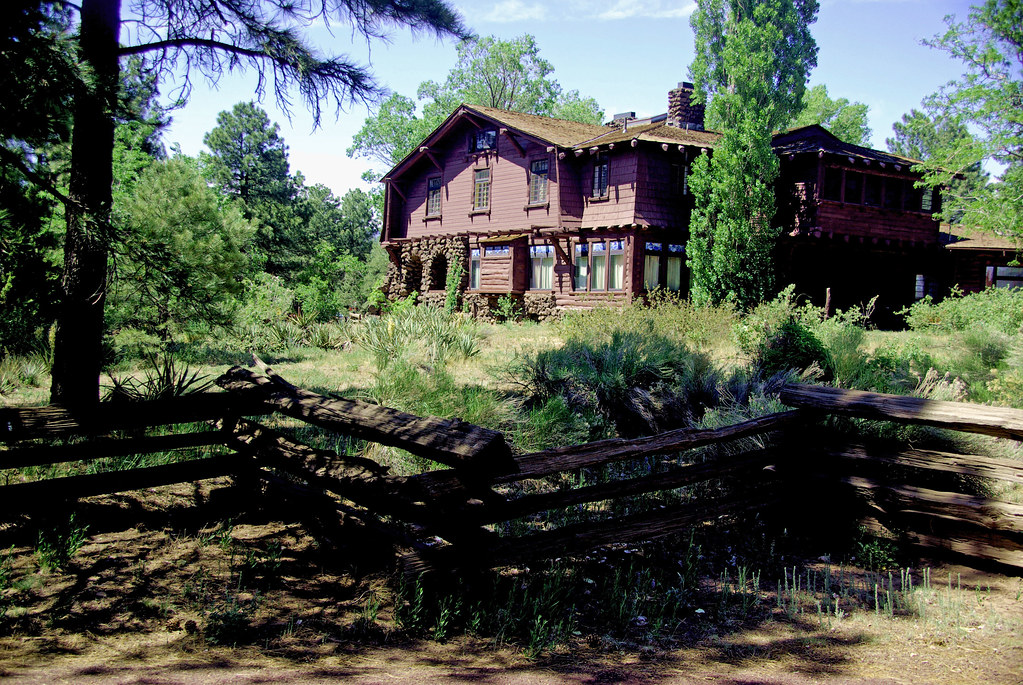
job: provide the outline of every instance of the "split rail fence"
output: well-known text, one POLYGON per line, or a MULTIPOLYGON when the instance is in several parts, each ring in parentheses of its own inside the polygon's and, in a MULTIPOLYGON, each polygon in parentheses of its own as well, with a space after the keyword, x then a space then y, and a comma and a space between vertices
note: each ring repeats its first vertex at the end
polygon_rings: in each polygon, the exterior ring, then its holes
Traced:
POLYGON ((347 515, 390 535, 411 551, 404 556, 406 570, 414 573, 438 567, 495 566, 568 555, 610 545, 653 540, 709 521, 771 510, 825 525, 838 525, 850 515, 870 527, 896 532, 910 543, 931 550, 1023 567, 1023 505, 990 497, 991 482, 1023 483, 1023 460, 851 444, 825 420, 829 414, 896 422, 1023 440, 1023 411, 804 385, 786 385, 780 399, 794 409, 715 429, 681 429, 636 439, 613 439, 522 454, 513 453, 502 434, 456 419, 415 416, 362 401, 327 397, 297 388, 263 366, 263 374, 236 366, 216 381, 225 391, 145 403, 104 404, 90 414, 76 415, 58 407, 0 409, 0 470, 175 450, 200 450, 214 454, 159 466, 61 477, 0 486, 0 510, 25 512, 65 500, 228 475, 250 482, 256 479, 323 530, 347 515), (276 413, 341 435, 399 448, 446 467, 410 476, 394 476, 374 460, 312 447, 254 419, 276 413), (543 512, 584 510, 590 519, 545 530, 543 512), (625 476, 581 486, 576 475, 602 469, 606 474, 629 461, 635 466, 625 476), (704 489, 704 495, 687 501, 682 488, 702 483, 724 484, 704 489), (644 510, 620 513, 637 495, 653 495, 644 510), (188 431, 149 435, 149 428, 190 424, 188 431), (504 536, 516 519, 533 532, 504 536))

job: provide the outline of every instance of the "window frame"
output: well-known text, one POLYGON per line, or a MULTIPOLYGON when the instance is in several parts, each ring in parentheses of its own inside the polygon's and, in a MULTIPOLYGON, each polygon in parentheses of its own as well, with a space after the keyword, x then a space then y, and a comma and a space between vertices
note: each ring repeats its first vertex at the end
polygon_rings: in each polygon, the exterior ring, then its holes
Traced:
POLYGON ((573 248, 573 266, 572 285, 573 291, 580 292, 587 292, 589 288, 589 282, 590 266, 589 261, 590 251, 588 242, 576 242, 573 248), (580 276, 582 279, 582 288, 579 287, 579 282, 580 276), (582 267, 583 273, 580 275, 580 267, 582 267))
POLYGON ((528 177, 528 189, 527 206, 541 206, 546 205, 549 201, 549 183, 550 161, 548 158, 538 158, 530 161, 528 177), (542 198, 537 196, 537 192, 540 187, 540 182, 536 180, 542 177, 542 198), (542 173, 536 172, 535 167, 539 164, 544 164, 544 169, 542 173))
POLYGON ((436 218, 441 216, 442 208, 442 195, 443 181, 441 175, 427 178, 426 218, 436 218), (436 208, 431 207, 436 200, 436 208), (436 181, 436 188, 431 187, 436 181))
POLYGON ((474 180, 472 199, 472 212, 488 212, 490 208, 492 176, 490 167, 473 168, 474 180), (480 204, 481 189, 485 187, 485 204, 480 204), (486 173, 486 180, 481 182, 480 178, 481 171, 486 173))
POLYGON ((469 153, 492 151, 497 151, 497 130, 494 128, 487 128, 474 131, 470 133, 469 142, 469 153), (480 141, 485 141, 482 145, 480 141))
POLYGON ((597 152, 594 157, 592 170, 590 200, 603 200, 609 198, 610 161, 608 152, 597 152), (599 189, 602 194, 597 194, 599 189))
POLYGON ((661 272, 663 249, 664 243, 648 241, 644 243, 644 260, 643 283, 644 289, 648 291, 660 287, 662 281, 661 272))
POLYGON ((479 247, 470 249, 470 263, 469 290, 479 290, 481 281, 481 260, 483 250, 479 247))
POLYGON ((554 246, 550 244, 529 245, 529 258, 530 290, 553 290, 554 262, 554 246), (540 274, 540 283, 535 282, 538 269, 540 274))
POLYGON ((673 292, 682 292, 682 277, 684 273, 686 252, 684 244, 667 244, 667 251, 665 281, 665 286, 668 291, 673 292), (673 262, 677 264, 678 272, 678 283, 676 288, 672 288, 671 282, 673 262))
POLYGON ((610 292, 619 292, 625 289, 626 274, 625 251, 625 238, 619 239, 607 239, 607 260, 605 289, 610 292), (616 262, 615 257, 620 258, 620 280, 613 278, 614 271, 612 265, 616 262), (612 286, 612 281, 616 281, 616 285, 612 286))

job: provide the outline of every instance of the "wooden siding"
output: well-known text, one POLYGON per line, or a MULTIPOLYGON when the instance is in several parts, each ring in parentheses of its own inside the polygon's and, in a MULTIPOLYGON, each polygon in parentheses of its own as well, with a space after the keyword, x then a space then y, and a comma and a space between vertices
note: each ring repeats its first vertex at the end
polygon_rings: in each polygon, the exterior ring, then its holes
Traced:
POLYGON ((561 175, 555 154, 547 152, 546 146, 519 135, 514 136, 519 148, 505 135, 497 135, 495 150, 470 153, 468 143, 470 133, 477 129, 463 122, 447 138, 409 168, 399 182, 406 200, 391 210, 401 213, 400 225, 404 228, 400 232, 393 230, 389 238, 414 238, 472 233, 488 233, 517 230, 528 231, 534 227, 557 227, 559 214, 559 180, 561 175), (548 201, 540 206, 529 206, 529 183, 530 163, 539 159, 548 159, 548 201), (480 211, 473 210, 475 171, 484 168, 490 169, 490 201, 487 209, 480 211), (438 176, 442 179, 440 217, 426 217, 427 180, 438 176), (432 160, 436 160, 442 169, 438 169, 432 160))
POLYGON ((620 152, 617 148, 609 153, 609 175, 607 199, 596 199, 591 197, 592 179, 594 156, 584 153, 579 159, 578 167, 584 202, 582 227, 597 227, 630 225, 635 223, 635 213, 638 166, 638 149, 629 147, 620 152))
POLYGON ((661 227, 674 230, 679 237, 688 226, 692 199, 691 194, 680 194, 681 178, 676 182, 674 174, 683 172, 699 152, 698 148, 687 149, 684 153, 678 151, 677 146, 671 146, 667 151, 650 146, 639 155, 637 172, 639 180, 635 203, 635 223, 661 227), (672 165, 677 165, 677 171, 673 171, 672 165))

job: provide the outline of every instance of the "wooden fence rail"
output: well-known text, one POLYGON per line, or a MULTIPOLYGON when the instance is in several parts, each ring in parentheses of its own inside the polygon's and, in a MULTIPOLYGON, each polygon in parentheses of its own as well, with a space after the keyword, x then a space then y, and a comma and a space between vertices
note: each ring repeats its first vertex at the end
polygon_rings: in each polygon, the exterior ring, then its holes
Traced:
POLYGON ((501 433, 454 419, 417 416, 355 400, 322 396, 296 387, 263 365, 261 374, 235 366, 216 382, 226 391, 153 402, 104 405, 88 414, 76 414, 57 407, 0 409, 0 469, 16 469, 73 461, 181 450, 221 450, 221 454, 154 467, 67 477, 0 487, 0 508, 20 508, 55 498, 73 498, 231 474, 258 475, 274 489, 326 517, 342 509, 407 543, 418 535, 440 537, 442 545, 419 544, 408 565, 416 571, 441 563, 495 565, 578 552, 613 543, 633 543, 677 532, 700 522, 755 511, 787 498, 809 480, 826 505, 831 493, 844 493, 859 505, 855 515, 871 526, 903 530, 911 544, 1023 567, 1023 506, 987 497, 983 488, 963 492, 953 488, 969 480, 1023 482, 1023 461, 918 449, 879 448, 842 442, 840 436, 813 428, 826 413, 914 424, 1023 440, 1023 411, 804 385, 787 385, 780 399, 794 409, 714 429, 681 429, 632 440, 613 439, 522 454, 513 453, 501 433), (448 467, 406 477, 395 476, 370 459, 313 448, 252 419, 275 413, 335 432, 403 449, 448 467), (639 495, 657 497, 652 511, 607 518, 592 507, 593 520, 511 537, 497 535, 490 525, 639 495), (629 477, 565 488, 566 474, 658 457, 659 468, 652 472, 634 466, 629 477), (719 496, 686 501, 683 488, 712 480, 719 496), (154 427, 199 423, 184 431, 149 434, 154 427), (314 505, 309 493, 327 493, 314 505), (525 487, 527 481, 549 482, 525 487))

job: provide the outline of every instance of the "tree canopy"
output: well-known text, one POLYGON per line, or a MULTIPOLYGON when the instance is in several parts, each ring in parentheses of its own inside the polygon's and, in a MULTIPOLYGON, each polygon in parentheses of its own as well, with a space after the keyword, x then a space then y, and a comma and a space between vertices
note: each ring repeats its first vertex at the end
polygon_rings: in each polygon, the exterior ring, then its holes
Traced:
POLYGON ((389 167, 395 165, 462 103, 491 107, 597 124, 603 120, 603 112, 595 100, 581 96, 577 90, 566 91, 552 78, 553 66, 540 56, 539 48, 533 36, 526 34, 508 41, 489 36, 459 43, 456 64, 449 72, 444 82, 426 81, 418 85, 417 98, 422 105, 419 113, 415 101, 405 95, 393 94, 381 104, 376 114, 368 118, 348 149, 346 154, 372 159, 389 167))
POLYGON ((691 294, 697 302, 733 301, 741 307, 750 307, 768 296, 773 286, 771 252, 779 230, 771 224, 775 213, 773 184, 778 174, 778 161, 771 146, 772 134, 790 121, 800 108, 809 72, 816 64, 817 47, 808 27, 816 18, 817 0, 700 0, 691 20, 695 33, 696 55, 690 70, 698 101, 707 102, 707 121, 722 134, 711 155, 701 155, 693 164, 691 183, 694 198, 687 255, 691 273, 691 294))
POLYGON ((820 84, 804 91, 799 112, 788 124, 788 129, 817 124, 821 125, 841 140, 854 145, 869 146, 872 133, 868 121, 868 105, 857 102, 851 102, 845 98, 831 99, 825 85, 820 84))
MULTIPOLYGON (((59 197, 65 207, 64 263, 51 389, 51 401, 84 407, 98 400, 109 251, 117 232, 111 221, 115 129, 119 113, 122 61, 135 56, 142 58, 155 84, 172 72, 179 80, 179 97, 187 97, 197 78, 215 84, 232 69, 250 68, 258 75, 257 96, 272 91, 280 107, 290 112, 296 93, 319 124, 326 106, 339 112, 350 103, 375 98, 381 91, 366 68, 342 56, 322 56, 306 42, 303 31, 313 24, 349 23, 355 33, 368 39, 384 37, 389 27, 404 26, 416 31, 463 38, 469 34, 456 14, 441 0, 345 0, 338 2, 319 0, 133 0, 124 8, 120 0, 82 0, 78 5, 57 0, 17 0, 4 6, 5 24, 18 27, 19 37, 41 38, 23 45, 40 58, 40 73, 54 75, 52 80, 38 79, 44 100, 61 104, 40 108, 45 113, 69 111, 73 126, 70 173, 66 195, 33 170, 4 141, 3 161, 59 197), (62 30, 40 31, 55 21, 62 25, 62 30), (74 68, 60 69, 63 62, 74 68)), ((18 94, 33 90, 12 88, 0 93, 4 112, 11 112, 18 94)), ((2 121, 7 129, 19 126, 31 134, 31 121, 2 121)), ((4 70, 5 77, 23 72, 18 68, 4 70)), ((28 75, 24 85, 31 86, 34 75, 28 75)))
POLYGON ((942 136, 921 167, 926 173, 926 182, 933 186, 950 188, 942 209, 943 219, 957 218, 963 223, 1015 237, 1018 245, 1023 245, 1023 4, 1016 0, 987 0, 971 8, 966 22, 958 22, 954 16, 946 17, 947 31, 926 43, 961 61, 965 70, 962 77, 949 83, 925 102, 926 108, 952 127, 965 124, 976 136, 942 136), (1003 167, 1000 180, 981 187, 955 183, 957 176, 968 174, 986 159, 1003 167))

